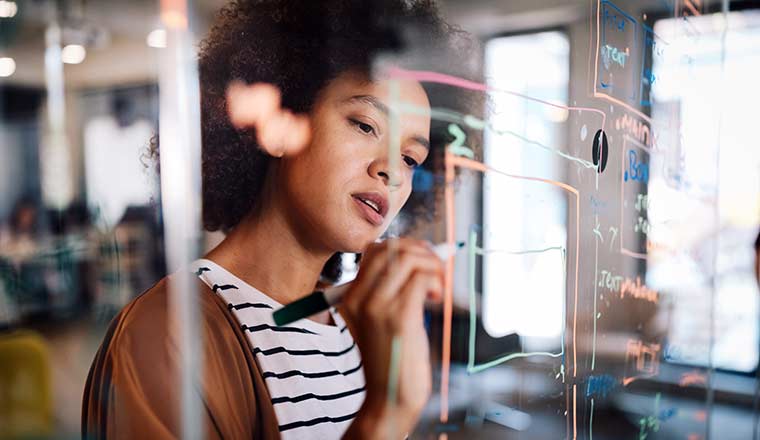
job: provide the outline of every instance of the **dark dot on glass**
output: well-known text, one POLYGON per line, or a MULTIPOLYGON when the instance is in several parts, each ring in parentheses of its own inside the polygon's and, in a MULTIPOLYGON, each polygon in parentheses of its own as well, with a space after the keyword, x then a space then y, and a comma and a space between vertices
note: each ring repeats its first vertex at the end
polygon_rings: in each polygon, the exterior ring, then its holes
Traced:
POLYGON ((592 149, 592 159, 593 163, 597 168, 598 173, 602 173, 605 169, 608 161, 609 153, 608 142, 606 134, 601 129, 596 132, 593 140, 592 149))

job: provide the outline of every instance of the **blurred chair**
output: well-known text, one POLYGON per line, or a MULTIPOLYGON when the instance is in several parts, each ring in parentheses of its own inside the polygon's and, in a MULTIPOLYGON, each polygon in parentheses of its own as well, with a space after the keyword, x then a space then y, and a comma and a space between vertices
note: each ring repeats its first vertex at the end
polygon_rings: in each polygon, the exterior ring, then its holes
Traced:
POLYGON ((20 318, 16 301, 14 294, 17 288, 18 278, 15 269, 11 263, 2 257, 0 257, 0 332, 13 326, 20 318))
POLYGON ((95 269, 97 276, 94 307, 97 319, 103 322, 109 322, 118 311, 136 296, 147 289, 162 276, 163 268, 155 262, 162 241, 154 215, 154 208, 147 206, 129 206, 118 223, 109 234, 102 235, 95 269))
POLYGON ((53 413, 49 355, 46 343, 42 337, 32 331, 16 331, 10 333, 0 334, 0 439, 42 437, 51 435, 53 431, 53 413))

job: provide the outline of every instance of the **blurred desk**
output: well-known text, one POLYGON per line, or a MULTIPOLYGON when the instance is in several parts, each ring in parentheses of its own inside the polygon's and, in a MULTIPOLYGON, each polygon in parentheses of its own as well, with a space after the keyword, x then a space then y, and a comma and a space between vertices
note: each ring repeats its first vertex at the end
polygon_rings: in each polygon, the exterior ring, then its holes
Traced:
POLYGON ((80 306, 87 304, 87 286, 86 279, 89 267, 95 256, 94 248, 83 234, 73 234, 58 238, 52 238, 10 246, 4 246, 0 251, 0 278, 2 282, 5 299, 15 311, 16 316, 7 317, 12 321, 20 321, 32 316, 42 315, 60 317, 65 317, 74 314, 80 306))

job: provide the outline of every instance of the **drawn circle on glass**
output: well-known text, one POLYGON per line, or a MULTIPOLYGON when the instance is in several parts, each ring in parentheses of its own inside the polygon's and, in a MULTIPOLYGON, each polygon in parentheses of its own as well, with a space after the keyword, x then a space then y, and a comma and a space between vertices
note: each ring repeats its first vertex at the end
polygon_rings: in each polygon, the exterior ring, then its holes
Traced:
POLYGON ((609 153, 608 142, 606 134, 603 130, 599 129, 594 136, 592 148, 592 156, 593 164, 597 166, 598 173, 602 173, 606 169, 609 153))

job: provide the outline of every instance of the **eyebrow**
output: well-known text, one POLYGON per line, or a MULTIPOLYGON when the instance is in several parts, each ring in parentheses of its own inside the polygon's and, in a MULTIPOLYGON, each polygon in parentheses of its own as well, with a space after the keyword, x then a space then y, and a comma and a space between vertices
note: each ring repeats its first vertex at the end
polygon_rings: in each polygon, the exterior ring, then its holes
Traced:
MULTIPOLYGON (((387 116, 390 114, 389 107, 379 99, 372 95, 355 95, 345 100, 346 103, 359 102, 368 104, 374 107, 381 112, 387 116)), ((416 142, 420 144, 425 148, 430 149, 430 143, 428 139, 423 136, 415 135, 412 139, 416 142)))

